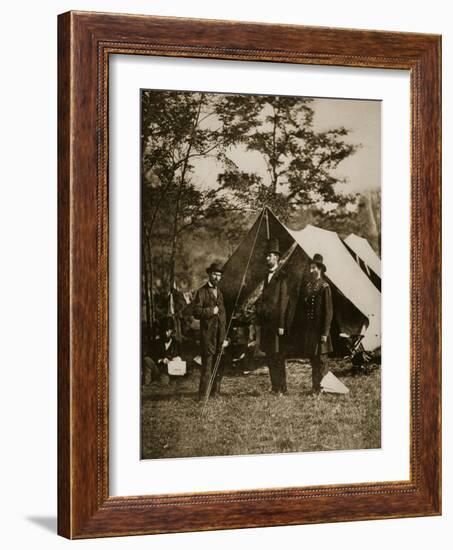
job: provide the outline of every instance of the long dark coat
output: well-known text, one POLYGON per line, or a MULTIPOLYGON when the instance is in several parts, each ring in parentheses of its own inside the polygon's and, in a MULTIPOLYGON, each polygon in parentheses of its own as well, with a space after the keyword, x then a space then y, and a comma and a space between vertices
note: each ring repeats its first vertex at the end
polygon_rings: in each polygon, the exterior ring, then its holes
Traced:
POLYGON ((261 295, 257 302, 256 309, 258 323, 261 328, 261 336, 260 347, 266 354, 273 353, 282 352, 286 339, 287 327, 287 314, 289 297, 288 292, 287 274, 283 271, 277 271, 272 277, 269 283, 267 280, 268 274, 266 273, 264 280, 263 290, 261 295), (283 328, 285 332, 285 337, 278 337, 278 328, 283 328))
POLYGON ((200 336, 201 352, 202 356, 214 355, 220 352, 225 337, 226 329, 226 315, 222 291, 217 286, 217 298, 212 288, 207 283, 197 291, 193 304, 193 313, 195 318, 200 320, 200 336), (219 309, 218 313, 214 315, 214 309, 216 305, 219 309))
POLYGON ((333 314, 332 296, 330 285, 322 278, 314 282, 310 281, 303 284, 298 307, 302 308, 302 334, 293 334, 292 337, 300 340, 301 346, 301 353, 303 357, 315 357, 323 354, 332 352, 332 344, 330 334, 330 330, 333 314), (321 342, 321 336, 327 336, 326 342, 321 342))

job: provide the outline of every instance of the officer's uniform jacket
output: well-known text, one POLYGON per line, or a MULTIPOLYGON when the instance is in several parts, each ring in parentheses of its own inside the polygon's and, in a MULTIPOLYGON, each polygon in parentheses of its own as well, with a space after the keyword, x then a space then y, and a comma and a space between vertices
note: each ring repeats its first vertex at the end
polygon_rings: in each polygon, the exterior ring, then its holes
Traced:
POLYGON ((332 344, 330 334, 330 328, 333 316, 333 310, 331 289, 329 284, 322 278, 315 281, 309 281, 303 286, 300 298, 299 305, 302 309, 302 333, 301 338, 302 356, 307 357, 312 357, 332 351, 332 344), (322 335, 327 338, 326 342, 321 341, 322 335))
POLYGON ((208 355, 214 355, 220 352, 225 337, 226 329, 226 313, 224 303, 223 294, 218 286, 216 291, 207 283, 197 291, 193 304, 193 313, 195 318, 200 320, 200 336, 201 354, 205 356, 208 355), (217 305, 219 309, 218 313, 214 315, 214 309, 217 305))

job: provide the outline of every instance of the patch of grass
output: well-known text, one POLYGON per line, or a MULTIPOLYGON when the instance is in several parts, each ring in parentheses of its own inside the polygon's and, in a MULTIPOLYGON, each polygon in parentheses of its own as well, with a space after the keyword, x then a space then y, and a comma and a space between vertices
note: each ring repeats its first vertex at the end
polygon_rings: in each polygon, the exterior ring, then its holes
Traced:
POLYGON ((308 365, 298 362, 288 362, 287 369, 288 396, 276 396, 269 393, 269 377, 267 373, 224 377, 221 396, 210 400, 202 417, 202 405, 196 400, 199 377, 197 370, 182 379, 171 382, 167 385, 153 383, 142 388, 142 458, 164 458, 261 454, 295 452, 381 448, 381 419, 380 368, 376 369, 366 376, 349 377, 349 369, 340 362, 331 361, 332 371, 351 391, 346 395, 310 395, 311 385, 311 370, 308 365))

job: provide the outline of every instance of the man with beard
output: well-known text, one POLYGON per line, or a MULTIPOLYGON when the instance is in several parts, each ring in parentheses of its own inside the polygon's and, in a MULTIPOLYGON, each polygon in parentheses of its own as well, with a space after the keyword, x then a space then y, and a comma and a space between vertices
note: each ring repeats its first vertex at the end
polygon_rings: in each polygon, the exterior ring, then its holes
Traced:
POLYGON ((257 303, 257 322, 261 329, 260 342, 260 348, 266 355, 270 376, 272 393, 282 395, 287 393, 285 356, 286 322, 288 299, 287 277, 284 271, 278 269, 280 256, 279 244, 277 240, 271 240, 266 257, 267 270, 264 280, 262 293, 257 303))
POLYGON ((223 269, 219 263, 214 262, 206 269, 209 279, 207 283, 197 291, 194 301, 194 317, 200 320, 200 340, 202 365, 200 379, 198 398, 202 400, 220 393, 220 385, 223 373, 222 365, 218 364, 216 373, 209 396, 209 384, 216 364, 219 359, 222 350, 227 344, 225 339, 226 327, 226 315, 222 291, 218 286, 222 277, 223 269))
POLYGON ((322 255, 315 254, 309 266, 309 279, 302 289, 299 304, 302 309, 302 332, 301 337, 302 355, 309 358, 312 366, 312 377, 313 393, 319 394, 321 390, 321 382, 324 376, 329 372, 328 355, 332 350, 332 346, 330 334, 330 327, 333 315, 332 295, 330 287, 323 277, 326 270, 322 255))

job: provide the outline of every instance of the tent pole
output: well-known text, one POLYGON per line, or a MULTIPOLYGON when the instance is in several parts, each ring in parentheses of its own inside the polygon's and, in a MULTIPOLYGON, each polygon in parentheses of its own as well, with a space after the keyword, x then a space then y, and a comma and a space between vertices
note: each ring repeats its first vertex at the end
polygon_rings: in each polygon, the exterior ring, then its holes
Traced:
POLYGON ((266 231, 267 239, 269 242, 270 238, 270 231, 269 222, 268 211, 267 207, 265 207, 264 214, 265 214, 266 224, 266 231))

